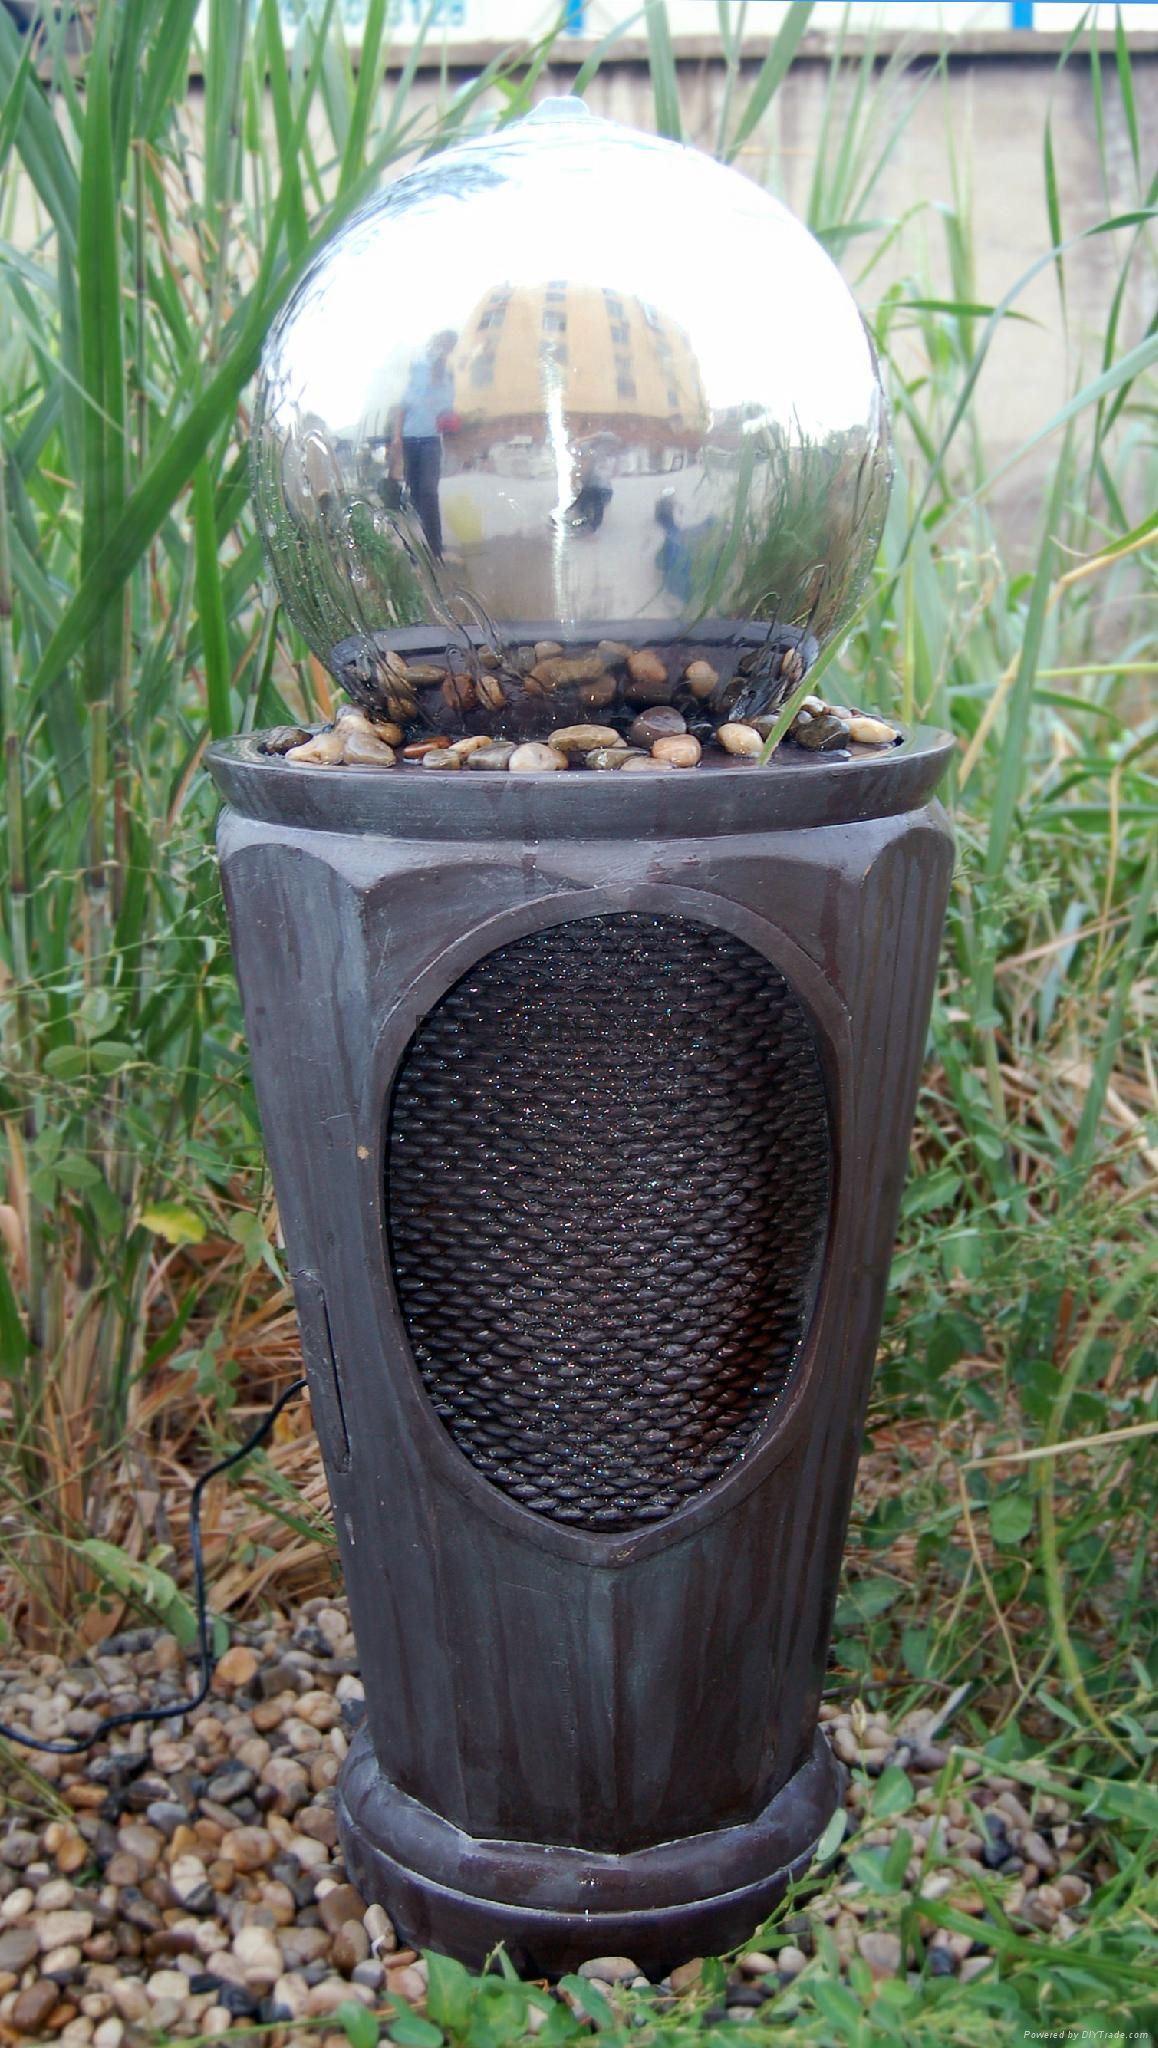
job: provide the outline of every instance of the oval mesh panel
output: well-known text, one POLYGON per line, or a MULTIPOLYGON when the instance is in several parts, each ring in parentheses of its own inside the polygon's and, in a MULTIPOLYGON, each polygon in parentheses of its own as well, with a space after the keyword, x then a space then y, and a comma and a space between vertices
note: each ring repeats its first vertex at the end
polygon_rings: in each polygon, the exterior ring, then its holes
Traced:
POLYGON ((811 1304, 828 1219, 830 1143, 825 1089, 806 1012, 776 968, 734 936, 684 917, 618 914, 560 924, 491 953, 449 991, 416 1031, 397 1074, 390 1113, 387 1182, 390 1247, 397 1294, 416 1364, 436 1411, 462 1452, 499 1488, 534 1511, 589 1529, 620 1530, 664 1517, 730 1467, 752 1442, 793 1367, 811 1304))

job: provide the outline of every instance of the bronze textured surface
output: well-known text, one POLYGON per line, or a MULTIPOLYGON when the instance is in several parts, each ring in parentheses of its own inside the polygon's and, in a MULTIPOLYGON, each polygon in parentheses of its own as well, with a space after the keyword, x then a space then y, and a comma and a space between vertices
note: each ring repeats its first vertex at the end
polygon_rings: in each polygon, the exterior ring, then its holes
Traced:
POLYGON ((609 914, 552 926, 491 953, 455 985, 418 1028, 398 1071, 391 1105, 386 1173, 390 1250, 398 1299, 415 1361, 433 1406, 461 1450, 492 1483, 530 1509, 575 1526, 610 1532, 661 1519, 724 1473, 754 1441, 790 1374, 804 1334, 829 1217, 830 1123, 818 1053, 806 1013, 777 968, 732 934, 679 915, 609 914))

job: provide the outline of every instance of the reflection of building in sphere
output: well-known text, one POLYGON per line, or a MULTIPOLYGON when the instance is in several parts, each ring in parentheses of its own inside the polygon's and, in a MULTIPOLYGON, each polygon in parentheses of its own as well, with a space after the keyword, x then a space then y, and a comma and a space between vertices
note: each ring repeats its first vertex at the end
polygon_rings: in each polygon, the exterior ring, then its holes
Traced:
POLYGON ((616 291, 560 281, 533 288, 501 285, 492 289, 464 326, 455 358, 463 428, 455 440, 456 467, 469 467, 481 461, 501 471, 511 460, 516 470, 546 451, 546 433, 561 416, 572 445, 602 432, 621 445, 613 465, 619 474, 676 467, 701 443, 708 424, 707 403, 691 345, 682 327, 639 299, 616 291))
POLYGON ((686 149, 596 121, 573 99, 418 166, 352 220, 298 286, 268 343, 254 419, 258 512, 283 602, 321 658, 349 635, 426 620, 562 625, 646 618, 675 627, 702 617, 756 618, 809 631, 822 645, 851 618, 869 573, 889 494, 888 428, 873 349, 842 279, 806 230, 757 187, 686 149), (414 413, 414 369, 453 334, 445 391, 414 413))

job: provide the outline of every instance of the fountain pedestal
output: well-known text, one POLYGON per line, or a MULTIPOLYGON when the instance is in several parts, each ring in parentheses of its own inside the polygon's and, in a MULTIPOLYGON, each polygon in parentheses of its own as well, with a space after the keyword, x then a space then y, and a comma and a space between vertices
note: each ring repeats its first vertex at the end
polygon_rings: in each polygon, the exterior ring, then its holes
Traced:
POLYGON ((916 732, 887 754, 713 766, 662 776, 429 774, 289 766, 242 739, 210 750, 224 800, 219 847, 252 1056, 366 1691, 367 1712, 339 1784, 339 1828, 352 1881, 387 1907, 404 1938, 478 1963, 501 1940, 520 1971, 558 1973, 595 1954, 626 1953, 651 1972, 748 1937, 810 1854, 838 1800, 840 1774, 816 1725, 820 1690, 925 1037, 951 861, 950 833, 932 794, 949 754, 944 736, 916 732))

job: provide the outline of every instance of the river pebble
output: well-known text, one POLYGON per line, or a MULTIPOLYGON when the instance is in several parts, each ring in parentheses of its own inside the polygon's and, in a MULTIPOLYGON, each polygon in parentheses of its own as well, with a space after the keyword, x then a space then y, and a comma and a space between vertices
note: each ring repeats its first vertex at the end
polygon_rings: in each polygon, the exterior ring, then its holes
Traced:
POLYGON ((705 659, 697 659, 688 664, 685 670, 683 679, 695 697, 702 700, 710 696, 719 681, 718 671, 705 659))
POLYGON ((752 726, 737 722, 727 722, 718 728, 716 738, 725 751, 735 756, 751 758, 760 755, 764 742, 752 726))
POLYGON ((542 683, 551 693, 564 685, 594 682, 604 674, 605 663, 597 651, 589 654, 568 656, 561 654, 537 660, 531 672, 535 680, 542 683))
POLYGON ((467 736, 455 741, 447 751, 465 762, 476 752, 491 748, 494 743, 489 734, 467 736))
POLYGON ((864 714, 853 713, 847 719, 848 737, 858 744, 881 745, 892 745, 900 736, 896 729, 882 721, 864 714))
POLYGON ((799 713, 791 726, 791 735, 796 744, 810 751, 830 751, 837 748, 843 748, 850 735, 847 723, 826 710, 816 714, 799 713))
POLYGON ((311 766, 337 767, 344 759, 344 748, 341 734, 334 728, 319 732, 304 743, 293 746, 283 755, 286 760, 300 765, 311 766))
POLYGON ((635 718, 627 732, 628 743, 646 748, 652 747, 657 740, 686 733, 686 721, 678 710, 668 705, 655 705, 635 718))
POLYGON ((550 734, 548 744, 570 756, 574 754, 584 754, 602 747, 614 747, 621 744, 620 737, 615 728, 597 724, 578 724, 560 728, 550 734))
POLYGON ((527 742, 516 747, 508 762, 508 771, 514 773, 539 773, 565 769, 568 765, 567 755, 560 750, 549 745, 537 742, 527 742))
POLYGON ((653 759, 676 768, 687 769, 696 767, 701 759, 702 751, 699 741, 691 734, 665 736, 655 741, 652 750, 653 759))
POLYGON ((651 688, 668 685, 669 679, 666 664, 654 649, 640 649, 629 653, 626 658, 626 665, 631 684, 651 688))

